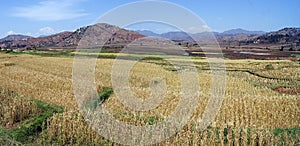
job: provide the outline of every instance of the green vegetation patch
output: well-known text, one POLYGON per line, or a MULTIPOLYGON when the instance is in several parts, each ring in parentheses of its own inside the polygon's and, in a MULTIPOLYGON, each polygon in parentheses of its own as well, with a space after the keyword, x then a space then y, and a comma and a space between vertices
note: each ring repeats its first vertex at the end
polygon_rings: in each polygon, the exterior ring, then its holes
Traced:
MULTIPOLYGON (((22 116, 28 118, 18 118, 20 121, 13 121, 13 124, 14 123, 18 122, 16 127, 12 126, 10 129, 9 127, 3 128, 0 127, 0 141, 4 141, 6 142, 0 143, 0 145, 9 145, 14 144, 12 145, 23 143, 29 143, 34 141, 42 131, 42 130, 47 128, 45 124, 47 120, 48 119, 53 116, 54 113, 61 113, 63 112, 63 108, 59 106, 50 104, 39 100, 34 99, 30 99, 23 96, 21 96, 11 91, 5 90, 1 88, 1 96, 5 97, 5 98, 22 100, 22 102, 26 102, 32 103, 29 106, 31 105, 38 109, 38 114, 37 112, 34 116, 22 115, 22 116)), ((7 104, 12 104, 8 102, 12 102, 15 100, 6 100, 7 104)), ((22 106, 24 107, 22 108, 28 108, 30 109, 31 107, 22 106)), ((4 119, 8 118, 8 117, 4 115, 4 119)), ((19 109, 20 111, 25 110, 23 109, 19 109)), ((13 118, 13 120, 16 120, 16 118, 13 118)), ((0 113, 2 115, 5 113, 0 113)))
POLYGON ((75 55, 71 53, 71 50, 64 50, 62 51, 16 51, 8 52, 8 54, 16 54, 14 55, 23 54, 36 55, 46 57, 70 57, 75 55))
POLYGON ((296 128, 277 128, 273 130, 275 136, 279 136, 284 133, 286 133, 294 138, 296 138, 296 136, 300 134, 300 128, 298 127, 296 128))
POLYGON ((110 95, 114 94, 113 93, 113 89, 109 87, 104 87, 101 93, 97 94, 99 95, 98 98, 95 98, 87 102, 85 106, 86 109, 95 110, 99 104, 101 104, 110 97, 110 95))

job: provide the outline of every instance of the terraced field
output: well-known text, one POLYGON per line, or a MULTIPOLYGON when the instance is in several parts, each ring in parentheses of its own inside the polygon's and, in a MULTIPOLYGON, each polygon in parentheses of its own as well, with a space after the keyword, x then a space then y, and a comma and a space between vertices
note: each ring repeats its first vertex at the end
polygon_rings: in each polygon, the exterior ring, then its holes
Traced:
MULTIPOLYGON (((287 60, 225 60, 227 78, 225 96, 220 110, 213 123, 206 129, 202 131, 197 128, 198 119, 201 118, 211 94, 212 72, 206 59, 194 59, 192 60, 197 69, 200 88, 200 94, 196 109, 186 125, 175 134, 156 145, 267 145, 300 145, 300 139, 300 76, 299 72, 300 66, 298 62, 287 60)), ((69 145, 119 145, 101 136, 88 125, 79 111, 72 87, 72 77, 73 57, 49 57, 24 54, 0 54, 1 104, 6 103, 1 107, 0 128, 0 145, 18 144, 69 145), (15 129, 23 126, 29 138, 23 138, 17 135, 15 129), (33 122, 38 124, 35 128, 28 128, 33 122), (21 111, 16 113, 11 111, 21 111)), ((176 108, 181 97, 181 82, 177 70, 168 62, 164 60, 154 59, 140 60, 130 72, 129 80, 130 88, 134 95, 141 99, 145 99, 151 95, 150 85, 153 80, 158 77, 165 82, 167 89, 162 102, 156 108, 144 112, 138 111, 133 111, 124 105, 113 91, 111 79, 112 68, 115 60, 106 58, 98 58, 96 64, 95 80, 100 99, 103 100, 103 105, 115 119, 125 123, 138 126, 153 125, 162 121, 176 108)))

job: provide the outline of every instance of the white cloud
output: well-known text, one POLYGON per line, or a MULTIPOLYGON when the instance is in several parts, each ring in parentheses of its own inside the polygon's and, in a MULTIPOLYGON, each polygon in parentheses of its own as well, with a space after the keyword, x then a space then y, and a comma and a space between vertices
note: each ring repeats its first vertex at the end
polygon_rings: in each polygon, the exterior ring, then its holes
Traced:
POLYGON ((39 29, 39 33, 43 35, 53 34, 55 31, 53 28, 46 26, 48 27, 44 27, 39 29))
POLYGON ((11 30, 12 31, 8 31, 7 34, 8 35, 12 35, 17 33, 15 32, 11 30))
POLYGON ((207 25, 202 25, 202 29, 204 29, 206 31, 210 30, 210 27, 207 25))
POLYGON ((45 0, 47 1, 42 1, 37 4, 28 6, 20 7, 15 7, 14 10, 13 16, 31 19, 36 20, 50 21, 54 21, 77 18, 88 15, 88 14, 82 11, 77 10, 74 6, 76 2, 79 2, 83 0, 45 0))
POLYGON ((27 33, 29 32, 25 33, 16 32, 12 30, 8 31, 5 35, 6 36, 0 36, 2 37, 9 36, 7 35, 12 35, 21 34, 31 36, 31 33, 27 33))
POLYGON ((32 36, 36 37, 45 36, 51 35, 60 32, 51 27, 47 26, 45 27, 43 27, 37 30, 36 32, 32 33, 31 32, 32 36))
POLYGON ((8 35, 18 34, 22 34, 24 35, 36 37, 43 36, 51 35, 56 33, 58 32, 54 29, 48 26, 41 28, 34 32, 24 32, 26 33, 16 32, 11 30, 6 33, 6 37, 8 35))

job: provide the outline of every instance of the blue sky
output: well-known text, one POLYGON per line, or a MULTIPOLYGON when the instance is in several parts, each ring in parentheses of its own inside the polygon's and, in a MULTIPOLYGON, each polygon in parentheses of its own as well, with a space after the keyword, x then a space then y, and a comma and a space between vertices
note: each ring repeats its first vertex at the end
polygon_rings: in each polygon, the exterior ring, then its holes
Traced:
MULTIPOLYGON (((1 24, 0 31, 0 37, 3 37, 9 34, 25 34, 33 36, 47 35, 63 31, 72 31, 80 27, 92 24, 102 15, 114 8, 135 1, 127 0, 121 0, 117 1, 111 0, 30 0, 2 0, 0 7, 1 24)), ((298 0, 185 0, 172 0, 171 2, 188 9, 200 17, 212 30, 221 32, 227 30, 235 28, 241 28, 251 30, 274 31, 286 27, 300 27, 300 1, 298 0)), ((144 24, 133 26, 132 29, 150 29, 156 32, 160 33, 168 31, 172 31, 172 28, 159 25, 144 24)), ((143 14, 150 12, 143 12, 142 8, 138 13, 143 14)), ((120 19, 125 16, 117 17, 113 19, 120 19)), ((157 11, 154 7, 152 11, 157 11)))

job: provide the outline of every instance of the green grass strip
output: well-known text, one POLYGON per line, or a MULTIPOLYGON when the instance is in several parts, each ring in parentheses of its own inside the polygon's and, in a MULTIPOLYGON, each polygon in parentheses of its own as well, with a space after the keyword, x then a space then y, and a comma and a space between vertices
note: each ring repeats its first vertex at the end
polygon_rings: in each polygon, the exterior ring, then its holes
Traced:
POLYGON ((98 97, 91 100, 87 103, 86 102, 85 108, 90 110, 94 110, 98 107, 97 106, 101 104, 110 97, 110 95, 114 94, 113 93, 113 89, 109 87, 104 87, 102 92, 97 95, 99 95, 98 97))

